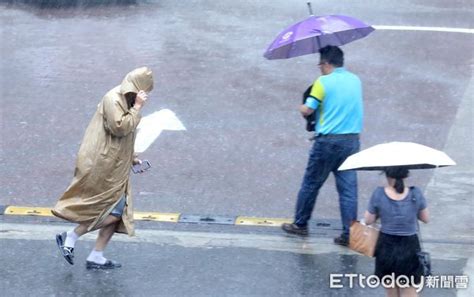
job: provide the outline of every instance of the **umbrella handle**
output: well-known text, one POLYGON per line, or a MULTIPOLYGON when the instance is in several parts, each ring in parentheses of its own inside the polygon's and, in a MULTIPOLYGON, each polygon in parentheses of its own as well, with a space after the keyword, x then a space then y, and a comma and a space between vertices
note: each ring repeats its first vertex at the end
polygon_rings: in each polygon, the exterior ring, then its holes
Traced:
POLYGON ((308 1, 307 3, 310 15, 314 15, 313 12, 311 4, 312 3, 308 1))

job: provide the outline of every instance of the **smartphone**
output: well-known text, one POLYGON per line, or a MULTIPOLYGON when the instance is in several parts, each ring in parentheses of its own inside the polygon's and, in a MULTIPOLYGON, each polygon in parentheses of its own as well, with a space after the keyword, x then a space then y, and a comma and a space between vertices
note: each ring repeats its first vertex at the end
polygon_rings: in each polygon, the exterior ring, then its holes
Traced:
POLYGON ((135 173, 135 174, 143 172, 151 168, 151 163, 147 160, 142 160, 142 163, 140 164, 133 165, 132 168, 133 173, 135 173))

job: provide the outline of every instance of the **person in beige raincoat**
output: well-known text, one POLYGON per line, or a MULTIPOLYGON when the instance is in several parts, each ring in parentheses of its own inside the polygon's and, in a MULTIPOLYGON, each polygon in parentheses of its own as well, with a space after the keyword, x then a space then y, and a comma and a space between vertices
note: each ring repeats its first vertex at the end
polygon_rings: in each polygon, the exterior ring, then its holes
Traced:
POLYGON ((129 72, 120 85, 109 91, 102 99, 86 131, 78 153, 74 177, 70 185, 54 207, 52 213, 56 216, 79 225, 71 231, 56 235, 57 244, 63 256, 70 265, 74 264, 74 248, 76 240, 81 236, 93 230, 100 230, 94 248, 87 259, 86 264, 87 269, 107 269, 116 268, 122 266, 117 262, 108 260, 102 255, 107 244, 115 232, 124 233, 134 236, 134 228, 131 188, 129 176, 132 164, 141 163, 134 154, 135 132, 141 118, 140 112, 147 99, 147 94, 153 89, 153 80, 152 71, 146 67, 142 67, 129 72))

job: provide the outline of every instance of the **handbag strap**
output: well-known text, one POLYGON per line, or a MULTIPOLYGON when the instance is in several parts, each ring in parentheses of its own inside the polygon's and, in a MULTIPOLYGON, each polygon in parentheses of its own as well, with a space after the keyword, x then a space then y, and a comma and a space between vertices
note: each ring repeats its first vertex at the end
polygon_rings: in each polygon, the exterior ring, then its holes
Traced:
POLYGON ((422 241, 421 232, 421 231, 418 219, 418 214, 416 219, 417 221, 418 236, 419 238, 420 247, 422 251, 424 250, 422 241))
MULTIPOLYGON (((419 240, 421 250, 424 250, 422 240, 421 230, 418 217, 418 211, 416 215, 417 229, 417 233, 419 240)), ((416 205, 417 199, 416 195, 412 191, 414 187, 410 187, 411 196, 412 194, 413 196, 412 200, 416 205)))

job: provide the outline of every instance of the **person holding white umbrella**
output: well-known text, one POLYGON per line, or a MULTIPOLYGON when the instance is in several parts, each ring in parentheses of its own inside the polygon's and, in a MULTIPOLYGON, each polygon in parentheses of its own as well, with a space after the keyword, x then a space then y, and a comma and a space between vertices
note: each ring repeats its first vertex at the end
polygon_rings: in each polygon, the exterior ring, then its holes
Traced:
POLYGON ((402 167, 388 167, 384 170, 388 184, 384 187, 378 187, 373 193, 364 216, 366 224, 373 224, 379 217, 381 221, 381 228, 375 251, 376 262, 374 274, 380 278, 394 274, 395 278, 402 276, 408 277, 410 283, 400 288, 396 285, 392 288, 386 288, 387 296, 417 296, 414 285, 420 283, 422 272, 418 258, 417 253, 421 251, 420 244, 417 234, 417 218, 426 224, 430 220, 426 200, 419 188, 415 187, 406 187, 404 181, 408 177, 409 169, 402 167))
POLYGON ((408 176, 411 169, 428 169, 455 165, 456 163, 445 153, 420 144, 408 142, 389 142, 371 147, 348 157, 338 169, 339 171, 350 170, 381 170, 385 173, 387 180, 387 186, 376 188, 369 202, 367 210, 364 215, 365 223, 370 225, 375 222, 378 217, 381 221, 381 228, 374 254, 376 258, 375 273, 381 280, 385 276, 394 274, 395 279, 404 276, 408 278, 408 283, 401 286, 386 287, 387 296, 418 296, 414 286, 422 281, 421 277, 428 274, 431 267, 426 252, 421 252, 420 241, 417 234, 418 220, 428 224, 429 214, 426 200, 421 191, 418 187, 405 187, 405 180, 408 176))

